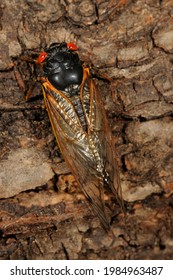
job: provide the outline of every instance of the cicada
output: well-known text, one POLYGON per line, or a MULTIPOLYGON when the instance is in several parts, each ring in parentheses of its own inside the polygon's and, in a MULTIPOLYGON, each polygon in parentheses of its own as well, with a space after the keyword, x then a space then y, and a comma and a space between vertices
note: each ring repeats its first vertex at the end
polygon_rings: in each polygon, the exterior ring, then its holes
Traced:
POLYGON ((114 143, 103 103, 100 94, 90 73, 90 69, 84 66, 79 57, 77 51, 77 46, 73 43, 64 43, 54 43, 38 56, 37 63, 42 64, 44 73, 43 91, 44 99, 54 134, 63 157, 70 169, 78 184, 90 205, 98 216, 104 228, 108 230, 110 226, 110 216, 106 208, 104 201, 104 196, 105 188, 110 187, 118 202, 122 207, 122 199, 120 182, 116 159, 114 149, 115 151, 114 143))

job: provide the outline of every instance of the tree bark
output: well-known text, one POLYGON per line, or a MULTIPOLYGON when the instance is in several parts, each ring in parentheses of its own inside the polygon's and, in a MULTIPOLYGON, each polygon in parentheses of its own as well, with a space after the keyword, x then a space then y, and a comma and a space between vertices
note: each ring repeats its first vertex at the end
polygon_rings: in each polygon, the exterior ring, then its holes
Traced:
POLYGON ((3 0, 0 10, 1 45, 0 50, 2 57, 0 64, 0 184, 0 259, 7 259, 173 259, 173 119, 173 77, 173 4, 171 0, 160 1, 152 0, 126 0, 106 1, 100 0, 68 1, 31 1, 3 0), (34 98, 29 102, 25 102, 24 95, 31 86, 39 71, 31 59, 52 42, 74 42, 78 45, 80 58, 87 65, 91 66, 103 99, 113 134, 116 140, 116 150, 119 166, 123 196, 127 213, 118 213, 112 197, 106 198, 113 210, 110 233, 105 231, 78 188, 74 179, 63 160, 52 132, 50 124, 41 96, 41 85, 37 82, 33 90, 34 98), (31 61, 26 61, 26 55, 31 61))

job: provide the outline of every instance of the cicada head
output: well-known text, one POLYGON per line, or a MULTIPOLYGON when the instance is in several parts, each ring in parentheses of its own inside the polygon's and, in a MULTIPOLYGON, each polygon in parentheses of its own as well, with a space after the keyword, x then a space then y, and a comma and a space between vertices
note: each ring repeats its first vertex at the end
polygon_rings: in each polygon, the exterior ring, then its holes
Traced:
POLYGON ((37 60, 38 64, 44 63, 43 66, 44 73, 46 77, 47 77, 49 81, 55 88, 59 90, 63 90, 69 86, 70 85, 75 84, 80 85, 82 81, 83 77, 83 70, 82 63, 79 58, 78 54, 76 53, 77 47, 74 43, 68 43, 62 42, 64 43, 54 43, 50 45, 50 47, 40 54, 37 60))

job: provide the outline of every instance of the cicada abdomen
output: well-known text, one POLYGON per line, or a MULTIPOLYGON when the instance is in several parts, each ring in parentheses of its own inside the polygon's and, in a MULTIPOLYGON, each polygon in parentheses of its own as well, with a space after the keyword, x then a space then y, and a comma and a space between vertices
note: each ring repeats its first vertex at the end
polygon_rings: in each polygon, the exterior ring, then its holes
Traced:
POLYGON ((103 196, 105 187, 110 186, 118 202, 122 206, 121 188, 111 133, 103 104, 100 95, 90 74, 89 69, 83 66, 76 51, 77 49, 76 45, 72 43, 54 43, 44 52, 38 57, 38 63, 43 63, 43 68, 45 76, 45 81, 43 84, 43 91, 44 99, 51 123, 55 136, 64 159, 69 166, 70 169, 85 196, 99 218, 105 228, 109 230, 110 224, 110 217, 106 209, 103 196))

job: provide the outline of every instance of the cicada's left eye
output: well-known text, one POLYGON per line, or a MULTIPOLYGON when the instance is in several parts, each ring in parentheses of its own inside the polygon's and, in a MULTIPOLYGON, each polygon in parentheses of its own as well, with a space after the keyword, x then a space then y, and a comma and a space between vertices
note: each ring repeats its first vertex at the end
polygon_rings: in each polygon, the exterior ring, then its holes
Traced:
POLYGON ((46 52, 42 52, 39 56, 37 60, 38 65, 39 64, 43 62, 45 62, 43 61, 47 58, 48 54, 46 52))
POLYGON ((67 43, 68 50, 69 49, 73 51, 76 51, 78 49, 76 45, 77 44, 71 43, 67 43))

